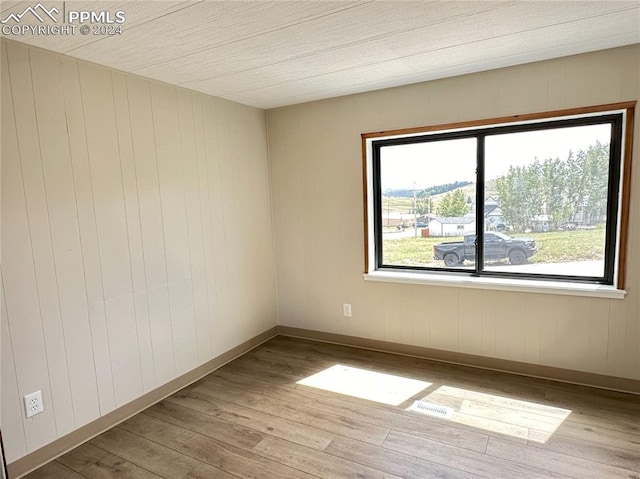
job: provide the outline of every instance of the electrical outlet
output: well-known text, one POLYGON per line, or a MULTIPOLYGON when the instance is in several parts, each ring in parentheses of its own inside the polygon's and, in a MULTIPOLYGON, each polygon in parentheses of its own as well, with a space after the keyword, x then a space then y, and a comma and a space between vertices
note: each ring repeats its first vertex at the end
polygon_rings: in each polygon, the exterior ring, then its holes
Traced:
POLYGON ((352 311, 351 304, 345 304, 347 303, 343 304, 343 313, 344 317, 352 317, 352 311))
POLYGON ((42 392, 39 390, 35 392, 24 396, 25 409, 27 418, 31 417, 44 411, 44 407, 42 397, 42 392))

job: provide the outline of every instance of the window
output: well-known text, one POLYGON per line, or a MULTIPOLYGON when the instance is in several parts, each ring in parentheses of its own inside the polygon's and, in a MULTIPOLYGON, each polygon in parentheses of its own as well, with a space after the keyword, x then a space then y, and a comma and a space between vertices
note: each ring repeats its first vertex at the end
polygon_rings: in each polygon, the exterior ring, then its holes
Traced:
POLYGON ((458 276, 608 285, 623 289, 625 248, 634 103, 628 103, 451 125, 364 135, 366 192, 366 272, 429 273, 445 279, 458 276))

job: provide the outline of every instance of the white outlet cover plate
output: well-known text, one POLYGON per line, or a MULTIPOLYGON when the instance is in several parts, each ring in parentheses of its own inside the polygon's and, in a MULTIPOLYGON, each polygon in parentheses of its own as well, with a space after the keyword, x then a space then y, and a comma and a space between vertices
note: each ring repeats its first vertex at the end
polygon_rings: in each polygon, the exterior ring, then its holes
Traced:
POLYGON ((24 398, 26 417, 28 418, 41 413, 44 411, 42 396, 42 392, 40 390, 33 393, 24 396, 24 398))

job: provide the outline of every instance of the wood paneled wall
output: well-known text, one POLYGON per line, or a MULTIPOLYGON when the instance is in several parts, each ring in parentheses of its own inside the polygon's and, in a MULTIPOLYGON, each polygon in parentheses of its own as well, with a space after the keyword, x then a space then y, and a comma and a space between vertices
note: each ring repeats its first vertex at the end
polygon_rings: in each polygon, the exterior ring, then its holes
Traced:
POLYGON ((5 40, 2 43, 2 429, 9 463, 190 370, 276 324, 276 296, 265 116, 263 111, 132 76, 5 40), (25 420, 22 395, 41 389, 46 412, 25 420))
POLYGON ((272 110, 267 113, 274 210, 280 325, 438 349, 640 380, 640 179, 638 118, 635 123, 627 272, 627 298, 620 300, 374 282, 363 282, 363 213, 361 133, 483 119, 640 99, 640 45, 620 48, 486 72, 272 110), (353 318, 343 318, 342 303, 352 303, 353 318))

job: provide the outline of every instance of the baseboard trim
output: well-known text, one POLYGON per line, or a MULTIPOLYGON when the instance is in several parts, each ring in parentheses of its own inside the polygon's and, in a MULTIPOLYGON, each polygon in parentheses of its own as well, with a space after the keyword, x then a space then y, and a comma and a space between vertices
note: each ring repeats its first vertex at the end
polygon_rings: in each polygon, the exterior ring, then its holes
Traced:
POLYGON ((9 464, 8 468, 9 478, 17 479, 23 476, 120 423, 194 382, 272 338, 277 335, 277 327, 273 327, 235 347, 189 372, 155 389, 84 426, 9 464))
POLYGON ((615 377, 554 367, 525 363, 521 362, 428 348, 391 342, 344 335, 285 326, 277 326, 278 335, 355 347, 371 350, 416 357, 437 361, 467 366, 568 383, 640 395, 640 381, 626 378, 615 377))

